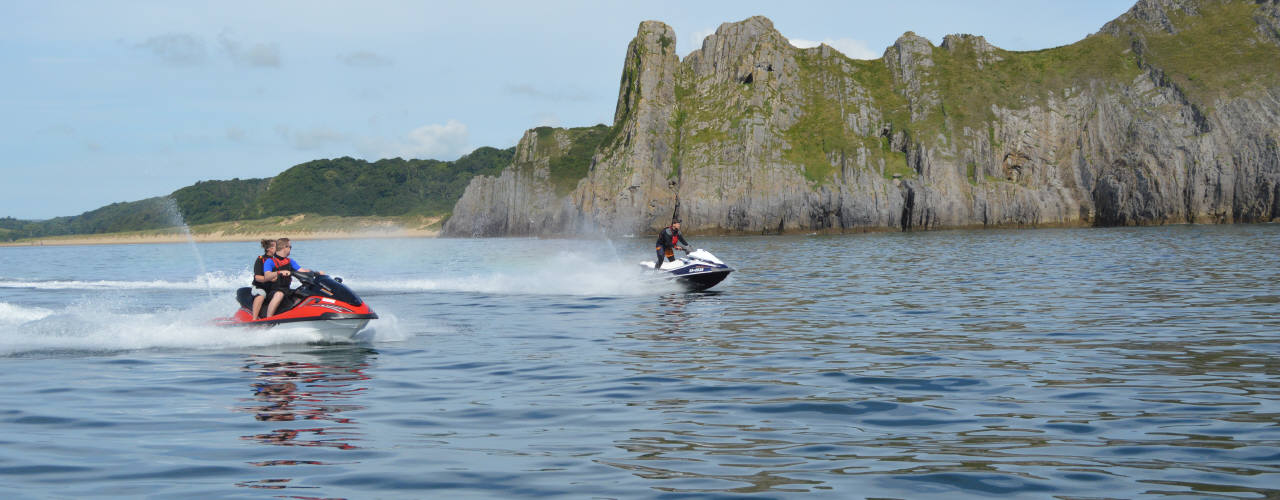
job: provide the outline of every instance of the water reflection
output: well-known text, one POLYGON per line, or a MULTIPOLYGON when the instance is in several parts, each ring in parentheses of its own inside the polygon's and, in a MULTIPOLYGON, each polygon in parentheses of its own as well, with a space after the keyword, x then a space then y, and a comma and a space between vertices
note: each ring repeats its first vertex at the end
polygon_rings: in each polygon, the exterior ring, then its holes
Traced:
MULTIPOLYGON (((244 440, 271 446, 313 448, 344 451, 358 449, 363 434, 359 424, 351 414, 365 407, 357 402, 360 395, 368 390, 369 377, 365 372, 377 351, 357 346, 324 346, 249 355, 242 370, 253 374, 252 396, 241 400, 237 410, 252 414, 259 422, 299 422, 291 426, 274 426, 265 432, 241 436, 244 440)), ((321 452, 290 452, 284 457, 248 462, 259 467, 310 465, 333 465, 332 455, 321 452)), ((271 489, 289 488, 290 478, 272 478, 236 483, 243 487, 271 489)))
POLYGON ((611 394, 647 416, 612 442, 615 452, 597 461, 644 479, 653 490, 680 494, 815 493, 842 491, 854 496, 954 498, 958 496, 1109 497, 1204 495, 1222 498, 1280 498, 1277 488, 1276 379, 1274 285, 1240 277, 1185 280, 1198 272, 1145 260, 1146 248, 1116 248, 1103 251, 1128 267, 1108 270, 1109 260, 1060 261, 1040 258, 1025 245, 1007 245, 986 233, 946 239, 949 244, 976 245, 972 251, 909 253, 926 240, 896 247, 863 245, 866 240, 840 240, 841 250, 822 250, 847 260, 817 276, 772 272, 769 261, 745 262, 735 284, 716 296, 670 295, 636 310, 620 333, 629 341, 616 343, 617 363, 630 373, 608 382, 611 394), (1004 248, 1016 248, 1029 255, 1010 260, 1004 248), (965 255, 974 262, 956 263, 950 255, 965 255))

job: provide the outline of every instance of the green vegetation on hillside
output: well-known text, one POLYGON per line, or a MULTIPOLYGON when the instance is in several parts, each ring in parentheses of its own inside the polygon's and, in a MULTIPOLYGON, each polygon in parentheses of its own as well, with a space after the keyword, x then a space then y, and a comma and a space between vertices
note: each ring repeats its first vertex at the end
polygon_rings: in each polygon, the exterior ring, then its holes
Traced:
MULTIPOLYGON (((611 134, 611 127, 601 124, 591 127, 567 128, 539 127, 534 130, 537 138, 535 156, 548 159, 549 179, 558 196, 563 196, 571 192, 577 185, 579 181, 587 176, 593 157, 597 150, 611 134)), ((526 168, 526 165, 517 165, 517 168, 526 168)))
POLYGON ((184 222, 193 225, 307 213, 325 216, 357 217, 362 216, 428 216, 445 214, 450 210, 472 178, 478 175, 496 175, 511 162, 515 148, 499 149, 484 146, 454 161, 386 159, 372 163, 347 157, 329 160, 318 160, 295 166, 271 179, 234 179, 227 181, 204 181, 179 189, 167 197, 156 197, 138 201, 116 203, 78 215, 35 221, 0 218, 0 241, 52 236, 114 233, 169 228, 184 222))
POLYGON ((586 177, 590 168, 593 156, 608 134, 610 128, 601 124, 594 127, 569 129, 571 144, 568 150, 551 160, 549 165, 551 180, 556 189, 557 194, 562 196, 572 191, 577 185, 578 181, 586 177))
POLYGON ((797 122, 784 132, 790 148, 784 152, 784 158, 802 167, 805 178, 810 182, 820 184, 827 182, 837 172, 832 159, 853 156, 862 142, 854 133, 846 128, 844 116, 854 107, 843 100, 850 89, 844 88, 844 69, 840 63, 848 60, 834 53, 825 58, 821 51, 801 50, 796 55, 797 62, 800 66, 803 97, 801 108, 803 112, 797 122))
POLYGON ((1143 56, 1150 66, 1159 68, 1195 102, 1206 107, 1212 107, 1215 98, 1245 95, 1264 89, 1266 85, 1273 84, 1280 73, 1280 46, 1260 33, 1255 18, 1261 2, 1204 2, 1193 17, 1180 12, 1171 18, 1177 32, 1173 35, 1162 31, 1149 31, 1144 35, 1147 51, 1143 56))
POLYGON ((176 190, 170 196, 177 204, 186 223, 190 225, 224 221, 249 219, 261 216, 259 202, 271 179, 248 179, 242 180, 237 178, 227 181, 200 181, 193 185, 176 190))
POLYGON ((849 79, 868 92, 868 97, 884 115, 884 119, 898 129, 910 130, 906 100, 894 90, 893 79, 882 60, 866 61, 849 59, 837 54, 824 55, 820 50, 802 50, 796 55, 804 84, 801 116, 784 134, 791 148, 784 152, 784 158, 801 166, 806 179, 817 185, 830 181, 836 172, 836 164, 842 160, 849 161, 861 152, 866 153, 868 166, 877 166, 884 161, 884 177, 892 178, 895 174, 910 178, 916 173, 907 165, 906 154, 891 149, 887 138, 876 136, 863 136, 848 128, 845 116, 864 104, 846 99, 852 89, 844 87, 849 79))
POLYGON ((1130 83, 1140 72, 1140 67, 1126 40, 1106 34, 1098 34, 1070 45, 1030 52, 1013 52, 996 49, 993 53, 1000 60, 986 62, 979 68, 979 53, 972 43, 960 42, 951 50, 936 47, 932 53, 934 64, 928 76, 930 82, 939 92, 942 107, 927 120, 928 128, 952 136, 966 126, 978 131, 984 130, 995 117, 991 109, 993 103, 1006 108, 1020 109, 1035 105, 1044 106, 1051 94, 1061 99, 1095 84, 1113 87, 1130 83), (945 121, 950 123, 949 130, 942 130, 945 121))
POLYGON ((308 162, 289 169, 272 179, 259 202, 263 216, 309 213, 324 215, 363 216, 426 215, 443 213, 450 210, 472 177, 479 175, 495 175, 510 162, 515 148, 503 150, 485 147, 455 161, 386 159, 371 163, 348 157, 308 162))
POLYGON ((1101 33, 1071 45, 1031 52, 1014 52, 995 49, 984 55, 976 45, 977 38, 956 38, 950 48, 935 47, 930 54, 933 66, 915 68, 922 94, 936 93, 937 106, 918 102, 914 120, 907 104, 905 82, 897 82, 883 59, 855 60, 813 49, 797 51, 804 99, 800 119, 784 133, 791 147, 783 157, 803 167, 806 179, 819 185, 831 179, 840 160, 865 151, 868 165, 885 164, 884 177, 915 175, 902 152, 891 149, 885 137, 863 136, 849 129, 845 117, 859 106, 869 104, 881 112, 887 130, 904 132, 909 138, 959 136, 965 127, 991 135, 990 123, 995 120, 992 104, 1016 109, 1045 104, 1051 95, 1060 99, 1093 85, 1118 86, 1131 82, 1142 71, 1126 40, 1101 33), (851 89, 845 86, 851 80, 866 96, 869 102, 850 102, 851 89))
POLYGON ((10 218, 0 219, 0 226, 8 230, 5 234, 0 234, 0 240, 9 241, 22 238, 74 234, 90 234, 153 229, 175 226, 177 219, 172 202, 163 197, 154 197, 138 201, 114 203, 76 216, 66 216, 40 221, 27 221, 10 218))

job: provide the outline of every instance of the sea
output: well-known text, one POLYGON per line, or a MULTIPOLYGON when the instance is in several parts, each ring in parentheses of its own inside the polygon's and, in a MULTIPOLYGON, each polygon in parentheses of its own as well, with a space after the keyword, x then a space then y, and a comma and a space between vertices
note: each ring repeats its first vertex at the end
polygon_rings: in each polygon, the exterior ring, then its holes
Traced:
POLYGON ((638 263, 653 259, 652 237, 559 239, 295 239, 292 256, 303 266, 339 276, 380 315, 349 344, 321 344, 306 334, 225 328, 213 322, 236 311, 235 290, 249 283, 256 242, 0 247, 0 498, 924 498, 1280 498, 1280 224, 713 237, 689 233, 689 240, 737 269, 727 281, 697 294, 642 278, 638 263))

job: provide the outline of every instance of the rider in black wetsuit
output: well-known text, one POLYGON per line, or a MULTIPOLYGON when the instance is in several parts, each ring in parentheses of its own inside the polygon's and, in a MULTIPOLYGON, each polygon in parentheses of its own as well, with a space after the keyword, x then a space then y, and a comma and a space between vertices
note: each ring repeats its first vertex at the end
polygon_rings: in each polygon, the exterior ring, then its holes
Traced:
POLYGON ((671 225, 663 229, 658 236, 655 249, 656 250, 657 260, 654 267, 655 270, 660 270, 664 257, 669 261, 674 261, 674 250, 678 249, 683 250, 687 250, 686 248, 678 246, 677 243, 689 245, 680 232, 680 220, 674 220, 671 225))
POLYGON ((253 272, 254 276, 251 285, 264 291, 264 295, 255 295, 252 306, 253 319, 257 319, 266 296, 270 291, 272 283, 264 278, 264 260, 271 260, 274 256, 276 244, 276 240, 265 239, 260 242, 264 250, 264 254, 256 258, 253 267, 253 272))

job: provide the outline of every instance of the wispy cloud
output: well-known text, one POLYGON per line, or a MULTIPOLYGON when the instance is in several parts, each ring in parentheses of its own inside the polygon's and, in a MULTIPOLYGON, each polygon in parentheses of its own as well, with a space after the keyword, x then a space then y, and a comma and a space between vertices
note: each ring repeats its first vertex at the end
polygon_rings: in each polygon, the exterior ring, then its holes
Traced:
POLYGON ((469 131, 466 125, 450 118, 445 124, 430 124, 413 129, 404 137, 396 140, 372 139, 364 141, 361 148, 368 158, 387 158, 394 157, 423 159, 428 158, 446 160, 452 160, 468 152, 470 144, 469 131))
POLYGON ((135 48, 149 52, 164 64, 174 66, 194 66, 203 64, 206 60, 206 50, 204 41, 194 35, 179 33, 172 33, 152 37, 143 42, 134 45, 135 48))
POLYGON ((557 102, 589 102, 592 98, 592 95, 580 89, 572 88, 567 88, 550 90, 546 90, 533 85, 525 83, 521 84, 509 84, 504 87, 504 91, 510 95, 528 97, 536 99, 557 102))
POLYGON ((559 118, 555 113, 547 112, 537 114, 533 117, 533 121, 539 126, 559 127, 562 124, 559 118))
POLYGON ((800 39, 789 39, 789 42, 794 46, 801 48, 807 48, 816 47, 822 44, 828 45, 847 56, 856 59, 875 59, 881 57, 881 55, 872 50, 864 41, 846 38, 834 39, 827 38, 821 41, 815 41, 800 39))
POLYGON ((233 40, 228 32, 224 31, 218 38, 224 52, 238 65, 251 67, 272 68, 280 68, 282 64, 278 46, 273 43, 269 44, 259 43, 245 47, 239 41, 233 40))
POLYGON ((716 28, 712 27, 709 27, 704 29, 696 31, 691 35, 687 41, 679 42, 678 43, 687 47, 686 55, 701 48, 705 38, 715 33, 716 28))
POLYGON ((354 67, 383 67, 392 65, 393 61, 390 59, 369 51, 358 51, 338 56, 339 60, 346 65, 354 67))
POLYGON ((296 149, 301 150, 313 150, 320 149, 331 144, 348 141, 348 135, 323 127, 317 127, 305 130, 294 130, 287 126, 281 125, 276 127, 276 132, 296 149))

